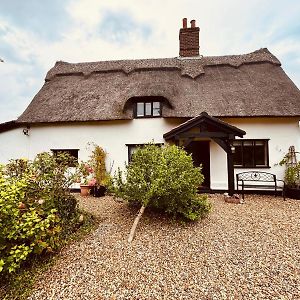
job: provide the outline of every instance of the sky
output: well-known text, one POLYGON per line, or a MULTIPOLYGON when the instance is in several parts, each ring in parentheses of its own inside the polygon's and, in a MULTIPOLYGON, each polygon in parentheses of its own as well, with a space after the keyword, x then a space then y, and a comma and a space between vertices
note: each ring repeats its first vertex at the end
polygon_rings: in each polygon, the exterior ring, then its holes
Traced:
POLYGON ((281 61, 283 69, 300 89, 300 0, 253 0, 249 1, 233 0, 118 0, 22 0, 0 0, 0 57, 4 62, 0 62, 0 123, 16 119, 25 109, 43 85, 47 71, 54 66, 56 61, 78 62, 125 59, 175 57, 179 55, 179 47, 178 34, 184 17, 195 20, 200 29, 200 54, 205 56, 239 54, 247 53, 266 47, 281 61))

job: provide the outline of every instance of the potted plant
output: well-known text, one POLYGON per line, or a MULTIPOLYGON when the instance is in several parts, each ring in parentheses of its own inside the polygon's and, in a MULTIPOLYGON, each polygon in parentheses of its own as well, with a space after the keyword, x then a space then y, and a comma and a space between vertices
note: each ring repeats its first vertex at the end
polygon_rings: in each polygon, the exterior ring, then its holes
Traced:
POLYGON ((99 197, 104 196, 107 189, 108 182, 109 180, 109 176, 106 170, 105 160, 106 158, 106 154, 102 147, 95 145, 94 149, 90 157, 90 163, 92 168, 94 172, 94 176, 95 182, 92 192, 95 197, 99 197))
POLYGON ((284 179, 286 186, 286 195, 287 197, 300 200, 300 163, 297 159, 297 154, 300 152, 296 152, 294 146, 290 146, 289 151, 280 162, 279 165, 285 165, 285 172, 284 179))
POLYGON ((80 183, 80 188, 81 196, 86 196, 90 195, 90 192, 92 187, 95 183, 95 181, 93 181, 93 175, 94 173, 92 168, 89 164, 85 162, 81 162, 78 166, 78 180, 80 183))

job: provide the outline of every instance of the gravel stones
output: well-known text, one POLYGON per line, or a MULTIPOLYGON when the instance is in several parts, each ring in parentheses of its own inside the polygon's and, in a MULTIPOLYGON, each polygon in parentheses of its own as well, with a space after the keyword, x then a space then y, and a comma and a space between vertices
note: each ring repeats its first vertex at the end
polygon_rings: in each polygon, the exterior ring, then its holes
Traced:
POLYGON ((201 299, 300 299, 300 221, 299 217, 300 201, 291 200, 283 201, 281 197, 247 195, 245 204, 241 205, 225 203, 222 195, 210 195, 210 200, 213 204, 213 212, 205 219, 195 223, 182 224, 163 215, 146 210, 138 225, 135 237, 131 245, 126 242, 137 210, 130 208, 125 204, 110 197, 98 198, 83 198, 78 196, 82 208, 100 217, 102 221, 97 229, 80 242, 76 242, 63 250, 55 265, 37 280, 32 296, 28 298, 32 300, 51 299, 201 299))

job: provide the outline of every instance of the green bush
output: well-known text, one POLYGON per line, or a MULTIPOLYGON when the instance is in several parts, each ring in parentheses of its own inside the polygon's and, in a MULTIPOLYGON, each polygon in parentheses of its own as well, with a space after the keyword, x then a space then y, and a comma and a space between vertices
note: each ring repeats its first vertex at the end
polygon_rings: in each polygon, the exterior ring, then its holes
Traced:
POLYGON ((131 162, 127 167, 124 181, 121 173, 117 174, 114 180, 117 192, 122 197, 126 200, 132 203, 138 203, 150 207, 154 207, 175 215, 179 214, 190 220, 195 220, 204 216, 210 211, 210 204, 208 203, 206 195, 197 195, 197 189, 202 183, 204 178, 201 173, 201 169, 193 166, 192 158, 182 149, 176 146, 158 147, 151 144, 139 149, 134 154, 131 162))
MULTIPOLYGON (((291 164, 292 158, 292 153, 289 151, 279 163, 280 166, 286 165, 285 166, 284 180, 287 186, 291 188, 300 188, 300 161, 292 163, 291 164)), ((295 152, 295 154, 298 154, 300 152, 295 152)))
POLYGON ((5 167, 5 174, 9 179, 10 181, 15 183, 26 176, 28 184, 24 188, 25 198, 42 202, 44 209, 49 210, 53 208, 57 209, 58 214, 62 219, 62 221, 67 221, 77 210, 77 201, 71 194, 70 196, 69 188, 74 181, 76 174, 70 171, 69 165, 74 165, 74 159, 67 154, 61 153, 54 155, 48 152, 44 152, 37 155, 33 162, 30 162, 24 159, 12 160, 5 167))
POLYGON ((12 272, 19 268, 22 263, 28 259, 30 255, 51 252, 59 247, 64 237, 73 229, 78 225, 78 218, 77 201, 70 193, 68 188, 73 181, 72 174, 68 173, 71 157, 61 154, 55 156, 49 153, 40 153, 32 163, 25 160, 16 160, 12 161, 5 167, 0 167, 0 272, 12 272))
POLYGON ((25 192, 29 181, 26 177, 14 182, 4 176, 3 170, 1 167, 0 176, 0 257, 0 272, 5 271, 12 272, 19 268, 22 262, 26 260, 30 253, 39 253, 46 249, 50 251, 55 248, 58 234, 61 229, 59 225, 60 220, 55 209, 45 211, 39 203, 25 198, 26 194, 25 192))
POLYGON ((74 165, 74 158, 67 154, 61 153, 54 156, 50 153, 45 152, 37 155, 31 166, 31 172, 33 175, 33 183, 29 197, 32 197, 44 200, 44 205, 46 209, 50 209, 54 208, 57 209, 59 215, 64 223, 72 221, 72 217, 77 211, 77 200, 70 193, 69 187, 74 183, 76 175, 75 172, 70 171, 69 165, 74 165))

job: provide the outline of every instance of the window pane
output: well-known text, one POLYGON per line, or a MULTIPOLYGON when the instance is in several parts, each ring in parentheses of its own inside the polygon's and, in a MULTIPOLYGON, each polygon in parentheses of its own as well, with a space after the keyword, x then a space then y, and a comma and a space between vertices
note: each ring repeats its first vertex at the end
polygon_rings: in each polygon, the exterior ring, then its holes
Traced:
POLYGON ((129 163, 132 159, 132 156, 137 149, 137 146, 135 146, 131 145, 133 146, 128 146, 129 148, 128 147, 129 155, 129 163))
POLYGON ((267 164, 267 157, 265 143, 264 145, 263 141, 255 142, 255 165, 266 166, 267 164))
POLYGON ((235 148, 235 152, 233 158, 234 156, 234 165, 238 166, 242 166, 243 164, 243 162, 242 157, 243 159, 242 153, 242 149, 241 145, 236 145, 234 146, 235 148))
POLYGON ((137 116, 144 116, 144 103, 140 102, 138 102, 137 105, 137 116))
POLYGON ((235 140, 234 142, 233 140, 233 146, 241 146, 242 142, 240 141, 235 140))
POLYGON ((253 145, 253 141, 243 141, 243 145, 246 146, 252 146, 253 145))
POLYGON ((152 114, 151 103, 145 103, 146 108, 146 112, 145 115, 147 116, 151 116, 152 114))
POLYGON ((243 140, 239 141, 235 140, 233 143, 234 147, 235 145, 234 164, 235 166, 252 167, 268 166, 268 140, 243 140))
MULTIPOLYGON (((149 144, 133 144, 131 145, 127 145, 128 147, 128 154, 129 164, 132 160, 132 158, 134 154, 137 150, 137 149, 142 148, 147 145, 149 144)), ((153 145, 161 147, 165 144, 161 143, 156 143, 153 145)))
POLYGON ((50 150, 52 151, 54 155, 66 154, 70 156, 71 157, 73 161, 70 161, 68 165, 70 166, 68 167, 74 167, 76 163, 77 161, 78 163, 78 149, 54 149, 50 150))
POLYGON ((160 108, 160 102, 153 102, 153 116, 159 116, 161 115, 160 108))
POLYGON ((243 145, 243 158, 244 166, 247 167, 253 167, 254 165, 254 147, 252 145, 252 141, 245 141, 243 145))

